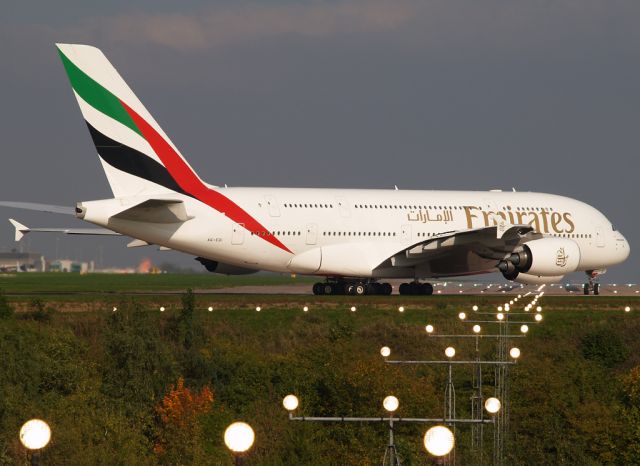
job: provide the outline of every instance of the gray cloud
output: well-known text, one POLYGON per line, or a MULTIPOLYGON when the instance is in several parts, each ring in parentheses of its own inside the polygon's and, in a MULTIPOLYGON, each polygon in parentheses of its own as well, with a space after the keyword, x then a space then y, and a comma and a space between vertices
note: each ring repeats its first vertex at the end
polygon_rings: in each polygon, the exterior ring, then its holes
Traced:
POLYGON ((230 44, 242 43, 291 35, 321 38, 346 33, 392 30, 411 18, 417 10, 416 3, 408 0, 397 0, 392 2, 384 0, 350 0, 336 3, 286 4, 247 4, 210 7, 189 13, 132 13, 98 19, 88 19, 70 30, 71 35, 92 35, 107 38, 111 41, 129 43, 139 41, 179 50, 198 50, 230 44))

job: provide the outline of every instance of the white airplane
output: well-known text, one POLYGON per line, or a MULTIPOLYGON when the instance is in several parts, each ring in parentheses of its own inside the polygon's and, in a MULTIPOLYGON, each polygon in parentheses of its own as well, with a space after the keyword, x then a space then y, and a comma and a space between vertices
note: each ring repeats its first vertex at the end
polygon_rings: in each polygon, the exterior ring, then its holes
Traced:
POLYGON ((118 234, 134 238, 129 247, 156 245, 194 255, 209 271, 227 274, 251 273, 260 270, 311 275, 325 278, 313 286, 314 294, 390 294, 393 287, 383 279, 408 279, 399 288, 400 294, 432 294, 433 286, 423 280, 499 272, 508 280, 529 284, 558 282, 569 272, 585 271, 588 277, 583 292, 599 293, 595 278, 609 267, 624 261, 631 251, 627 241, 598 210, 578 200, 550 194, 523 192, 500 192, 333 189, 253 188, 218 187, 202 181, 100 50, 87 45, 57 44, 60 56, 115 198, 78 202, 76 209, 36 204, 5 202, 1 205, 70 214, 100 227, 91 229, 30 229, 13 220, 18 241, 27 231, 55 231, 74 234, 118 234))

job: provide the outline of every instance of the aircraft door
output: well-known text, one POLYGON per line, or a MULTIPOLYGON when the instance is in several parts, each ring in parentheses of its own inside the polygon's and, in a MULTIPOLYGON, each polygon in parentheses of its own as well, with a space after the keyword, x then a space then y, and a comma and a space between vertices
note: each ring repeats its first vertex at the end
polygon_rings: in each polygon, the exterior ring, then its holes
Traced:
POLYGON ((309 245, 315 245, 317 242, 317 224, 308 224, 306 227, 306 244, 309 245))
POLYGON ((403 241, 411 241, 411 225, 402 225, 401 232, 401 236, 403 241))
POLYGON ((269 195, 265 196, 265 198, 266 203, 267 201, 267 206, 269 211, 269 215, 272 217, 280 217, 280 212, 279 205, 277 200, 274 196, 269 195))
POLYGON ((344 198, 340 197, 336 199, 338 206, 339 212, 341 217, 346 218, 350 217, 350 213, 349 204, 347 200, 344 198))
POLYGON ((604 239, 603 228, 601 227, 596 227, 595 232, 596 242, 596 246, 599 247, 604 247, 605 244, 604 239))
POLYGON ((234 245, 239 245, 243 244, 244 240, 244 230, 245 232, 244 224, 241 224, 233 223, 232 227, 232 231, 231 244, 234 245))

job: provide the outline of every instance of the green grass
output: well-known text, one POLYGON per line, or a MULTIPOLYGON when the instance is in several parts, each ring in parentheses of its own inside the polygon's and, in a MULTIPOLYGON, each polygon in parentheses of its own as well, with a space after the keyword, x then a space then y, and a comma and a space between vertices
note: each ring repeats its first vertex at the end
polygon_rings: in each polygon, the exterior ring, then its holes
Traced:
POLYGON ((29 293, 33 292, 44 293, 85 292, 104 293, 144 291, 182 291, 188 288, 197 289, 213 289, 245 285, 278 285, 311 282, 308 278, 293 278, 287 275, 262 274, 243 276, 227 276, 215 274, 87 274, 83 275, 68 273, 20 273, 18 274, 0 274, 0 289, 7 293, 29 293))

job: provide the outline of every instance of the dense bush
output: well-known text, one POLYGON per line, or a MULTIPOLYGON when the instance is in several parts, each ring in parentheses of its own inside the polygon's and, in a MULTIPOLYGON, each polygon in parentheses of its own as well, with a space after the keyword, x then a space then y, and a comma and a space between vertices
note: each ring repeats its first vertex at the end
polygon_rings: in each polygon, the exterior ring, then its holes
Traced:
POLYGON ((625 361, 628 356, 628 352, 619 336, 609 328, 599 328, 584 335, 581 341, 582 354, 587 359, 601 363, 606 367, 613 367, 625 361))
MULTIPOLYGON (((379 347, 387 344, 398 359, 439 359, 447 340, 425 337, 424 322, 432 322, 441 333, 469 332, 468 325, 456 319, 457 305, 427 310, 407 307, 406 313, 362 304, 354 314, 328 300, 326 306, 314 305, 307 314, 299 310, 301 306, 265 305, 259 314, 250 306, 205 311, 199 298, 188 292, 180 304, 160 314, 155 306, 142 307, 138 302, 119 302, 117 311, 75 313, 51 312, 45 318, 37 317, 41 304, 31 303, 18 317, 0 320, 0 464, 24 464, 27 458, 16 436, 21 423, 32 416, 49 420, 54 437, 43 453, 43 464, 97 465, 126 464, 233 464, 221 437, 226 426, 236 419, 251 422, 257 434, 248 465, 324 465, 379 464, 388 438, 385 424, 315 424, 289 421, 280 401, 289 392, 300 396, 299 415, 383 416, 381 400, 390 393, 400 398, 400 417, 442 416, 445 375, 442 368, 389 366, 379 356, 379 347)), ((510 433, 506 443, 507 464, 640 464, 640 342, 636 337, 640 328, 640 319, 631 314, 590 311, 557 311, 547 303, 544 325, 532 326, 528 336, 517 341, 523 356, 511 369, 510 433)), ((424 464, 427 459, 420 442, 425 425, 397 425, 396 438, 404 465, 424 464)), ((469 416, 470 368, 458 367, 454 369, 458 416, 469 416)), ((457 428, 458 464, 479 464, 478 454, 469 450, 469 427, 457 428)), ((474 341, 455 341, 460 358, 474 354, 474 341)), ((490 464, 492 429, 485 428, 485 464, 490 464)), ((481 352, 491 358, 495 342, 488 338, 481 341, 481 352)), ((492 370, 484 372, 487 394, 491 392, 492 370)))

